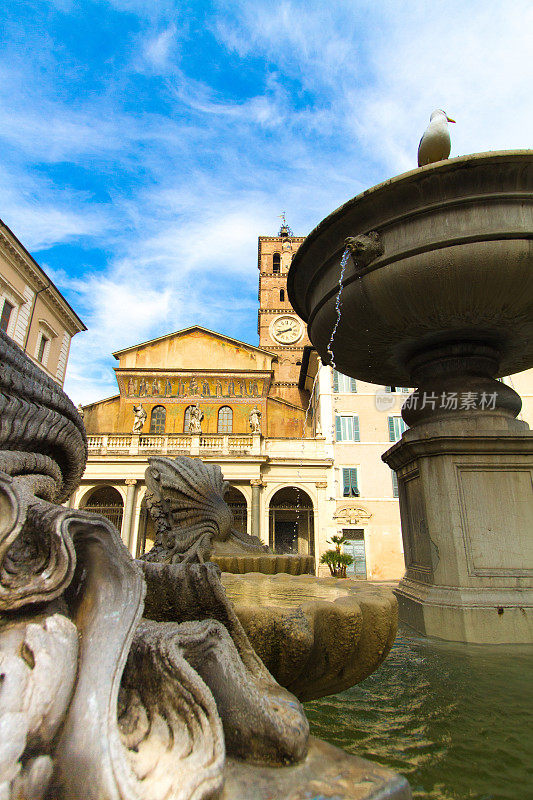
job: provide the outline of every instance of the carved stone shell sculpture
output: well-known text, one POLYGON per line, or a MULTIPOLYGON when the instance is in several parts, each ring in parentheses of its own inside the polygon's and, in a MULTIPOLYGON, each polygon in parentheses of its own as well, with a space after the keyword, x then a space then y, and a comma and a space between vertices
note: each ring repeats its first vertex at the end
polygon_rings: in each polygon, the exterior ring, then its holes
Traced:
POLYGON ((225 542, 230 538, 236 542, 241 550, 260 553, 266 551, 259 539, 233 530, 233 514, 224 499, 230 485, 224 480, 219 466, 184 456, 173 458, 155 456, 149 459, 149 466, 145 474, 147 490, 146 503, 156 527, 156 538, 154 546, 143 559, 165 563, 198 562, 202 563, 209 560, 214 542, 225 542))

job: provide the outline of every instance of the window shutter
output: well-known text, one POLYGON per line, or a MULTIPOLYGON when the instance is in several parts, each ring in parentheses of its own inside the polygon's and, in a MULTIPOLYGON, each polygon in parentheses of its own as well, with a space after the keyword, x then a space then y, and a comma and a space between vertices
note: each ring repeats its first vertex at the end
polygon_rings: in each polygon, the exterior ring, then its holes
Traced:
POLYGON ((356 385, 356 380, 352 378, 350 378, 350 390, 352 393, 356 393, 357 390, 356 385))
POLYGON ((342 441, 341 416, 336 416, 336 440, 338 441, 342 441))
POLYGON ((338 372, 334 368, 333 373, 333 388, 335 393, 338 393, 339 389, 339 376, 338 372))
POLYGON ((392 442, 396 441, 395 431, 394 418, 395 417, 388 417, 389 436, 389 440, 392 442))
POLYGON ((393 497, 399 497, 398 479, 396 471, 392 471, 392 477, 393 493, 393 497))
POLYGON ((354 416, 353 419, 353 441, 360 441, 359 423, 359 419, 358 416, 354 416))
POLYGON ((386 386, 385 388, 385 392, 390 393, 392 391, 392 387, 390 386, 386 386))
POLYGON ((352 468, 351 470, 350 468, 351 478, 351 486, 353 490, 353 495, 355 496, 359 496, 358 483, 357 468, 352 468))
POLYGON ((350 495, 350 478, 349 474, 350 470, 346 468, 342 468, 343 486, 343 496, 346 497, 350 495))

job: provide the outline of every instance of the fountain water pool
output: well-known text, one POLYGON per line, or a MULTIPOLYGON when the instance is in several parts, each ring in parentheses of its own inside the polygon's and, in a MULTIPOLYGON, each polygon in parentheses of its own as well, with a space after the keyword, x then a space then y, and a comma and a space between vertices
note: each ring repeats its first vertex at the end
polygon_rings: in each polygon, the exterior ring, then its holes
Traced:
POLYGON ((348 751, 371 759, 400 772, 409 779, 415 800, 518 800, 530 796, 532 779, 531 756, 533 749, 533 646, 469 645, 445 642, 418 636, 408 629, 401 629, 389 656, 373 675, 343 693, 306 703, 306 711, 313 734, 348 751))

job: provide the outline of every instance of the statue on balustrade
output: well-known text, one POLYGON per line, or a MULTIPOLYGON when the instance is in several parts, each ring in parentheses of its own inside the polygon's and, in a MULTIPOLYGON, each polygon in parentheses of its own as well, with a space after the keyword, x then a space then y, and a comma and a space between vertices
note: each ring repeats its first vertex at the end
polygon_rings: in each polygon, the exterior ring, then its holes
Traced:
POLYGON ((200 408, 197 401, 196 405, 190 407, 189 418, 189 423, 188 427, 191 434, 201 434, 202 432, 201 423, 204 417, 203 413, 200 408))
POLYGON ((249 419, 249 423, 251 430, 252 434, 261 434, 261 422, 262 412, 255 405, 250 414, 249 419))
POLYGON ((132 431, 133 434, 140 434, 146 421, 147 417, 147 413, 141 404, 133 406, 134 417, 134 421, 132 431))

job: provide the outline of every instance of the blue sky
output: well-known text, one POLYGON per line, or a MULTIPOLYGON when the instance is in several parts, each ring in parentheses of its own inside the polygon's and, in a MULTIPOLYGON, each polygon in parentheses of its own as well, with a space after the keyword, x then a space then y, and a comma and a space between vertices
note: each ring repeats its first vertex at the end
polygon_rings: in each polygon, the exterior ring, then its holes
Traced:
POLYGON ((382 180, 416 166, 417 145, 432 110, 441 107, 454 117, 452 155, 489 150, 531 147, 533 126, 531 35, 533 28, 533 4, 528 0, 509 2, 379 0, 184 2, 165 0, 15 0, 3 6, 0 42, 0 215, 60 287, 90 329, 73 340, 65 388, 75 402, 87 402, 116 393, 111 351, 196 323, 257 344, 257 236, 276 234, 282 209, 295 233, 304 236, 328 213, 352 196, 382 180))

